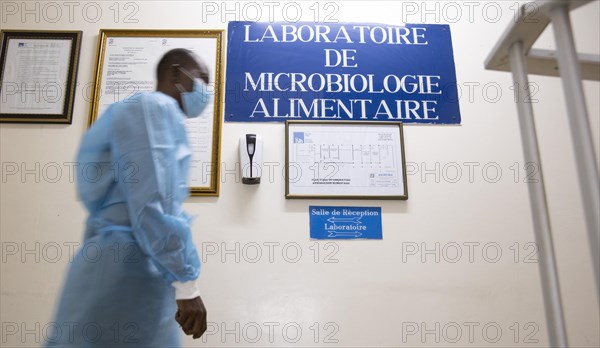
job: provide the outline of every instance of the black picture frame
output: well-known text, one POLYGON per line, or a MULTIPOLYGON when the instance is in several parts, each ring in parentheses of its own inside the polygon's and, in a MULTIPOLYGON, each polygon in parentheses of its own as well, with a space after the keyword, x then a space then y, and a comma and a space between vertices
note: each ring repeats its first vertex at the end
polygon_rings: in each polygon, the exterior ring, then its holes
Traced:
MULTIPOLYGON (((13 112, 5 107, 0 109, 0 123, 42 123, 71 124, 72 120, 81 43, 82 31, 47 31, 15 30, 1 30, 0 59, 0 96, 7 98, 6 94, 1 93, 3 88, 7 90, 11 85, 16 90, 11 90, 11 94, 21 94, 21 100, 31 97, 36 98, 35 101, 40 101, 42 97, 47 99, 48 91, 52 91, 53 96, 57 96, 61 93, 60 99, 62 104, 58 113, 30 112, 13 112), (24 62, 7 61, 10 40, 68 40, 72 42, 68 54, 62 63, 67 67, 65 73, 64 84, 45 78, 41 82, 27 81, 34 84, 34 90, 24 93, 23 88, 29 88, 24 82, 6 81, 6 72, 8 64, 16 64, 24 62)), ((35 50, 31 51, 33 58, 28 58, 35 62, 35 50)), ((41 67, 32 64, 32 69, 41 67)), ((32 70, 31 76, 36 75, 32 70)), ((4 105, 2 100, 0 106, 4 105)))

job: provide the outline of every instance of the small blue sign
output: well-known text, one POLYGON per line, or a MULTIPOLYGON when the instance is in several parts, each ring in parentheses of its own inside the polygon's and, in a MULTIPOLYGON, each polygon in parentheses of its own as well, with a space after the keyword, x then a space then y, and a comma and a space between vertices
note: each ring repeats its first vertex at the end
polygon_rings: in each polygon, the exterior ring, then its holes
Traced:
POLYGON ((313 239, 382 239, 382 232, 381 207, 348 207, 316 206, 309 206, 310 224, 310 237, 313 239))

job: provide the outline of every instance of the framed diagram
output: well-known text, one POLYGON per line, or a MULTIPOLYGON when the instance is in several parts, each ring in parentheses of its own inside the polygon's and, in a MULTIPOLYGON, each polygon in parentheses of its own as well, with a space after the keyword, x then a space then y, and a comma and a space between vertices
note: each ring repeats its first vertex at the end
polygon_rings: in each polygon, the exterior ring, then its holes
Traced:
POLYGON ((72 118, 77 72, 81 39, 81 31, 33 31, 1 30, 0 63, 0 122, 23 123, 56 123, 71 124, 72 118))
POLYGON ((190 184, 192 196, 219 196, 220 147, 223 83, 223 30, 100 30, 93 97, 90 113, 89 126, 103 113, 110 104, 126 99, 139 92, 150 92, 156 89, 156 67, 160 59, 166 52, 176 48, 183 48, 191 50, 199 56, 207 66, 209 71, 209 91, 213 96, 201 117, 185 120, 192 156, 190 168, 190 184))
POLYGON ((402 122, 286 121, 286 198, 323 198, 346 199, 393 199, 404 200, 408 199, 402 122))

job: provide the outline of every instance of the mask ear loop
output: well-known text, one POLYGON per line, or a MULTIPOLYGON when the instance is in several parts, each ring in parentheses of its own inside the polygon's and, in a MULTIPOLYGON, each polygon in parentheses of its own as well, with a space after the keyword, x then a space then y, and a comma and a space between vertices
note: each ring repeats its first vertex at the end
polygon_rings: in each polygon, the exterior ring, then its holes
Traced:
MULTIPOLYGON (((186 72, 184 68, 179 64, 172 64, 172 67, 174 67, 177 69, 187 77, 194 81, 194 78, 190 76, 188 72, 186 72)), ((186 91, 180 83, 176 83, 175 86, 179 91, 181 93, 188 93, 190 92, 186 91)))
POLYGON ((174 64, 171 66, 175 67, 187 77, 193 81, 196 79, 193 75, 188 72, 187 69, 183 68, 180 64, 174 64))

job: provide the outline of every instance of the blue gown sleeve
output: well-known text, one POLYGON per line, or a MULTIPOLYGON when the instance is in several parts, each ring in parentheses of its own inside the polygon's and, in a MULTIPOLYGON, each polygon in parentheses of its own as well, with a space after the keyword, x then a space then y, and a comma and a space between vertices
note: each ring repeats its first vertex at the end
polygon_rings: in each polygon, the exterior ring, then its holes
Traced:
POLYGON ((188 173, 180 173, 180 167, 177 162, 176 123, 173 108, 152 98, 147 97, 129 105, 124 103, 122 108, 112 116, 111 137, 114 159, 119 169, 119 177, 118 186, 125 196, 134 236, 142 251, 149 256, 168 282, 178 281, 183 282, 194 280, 199 276, 200 263, 192 237, 189 218, 181 209, 182 202, 178 201, 176 192, 180 177, 188 173))

